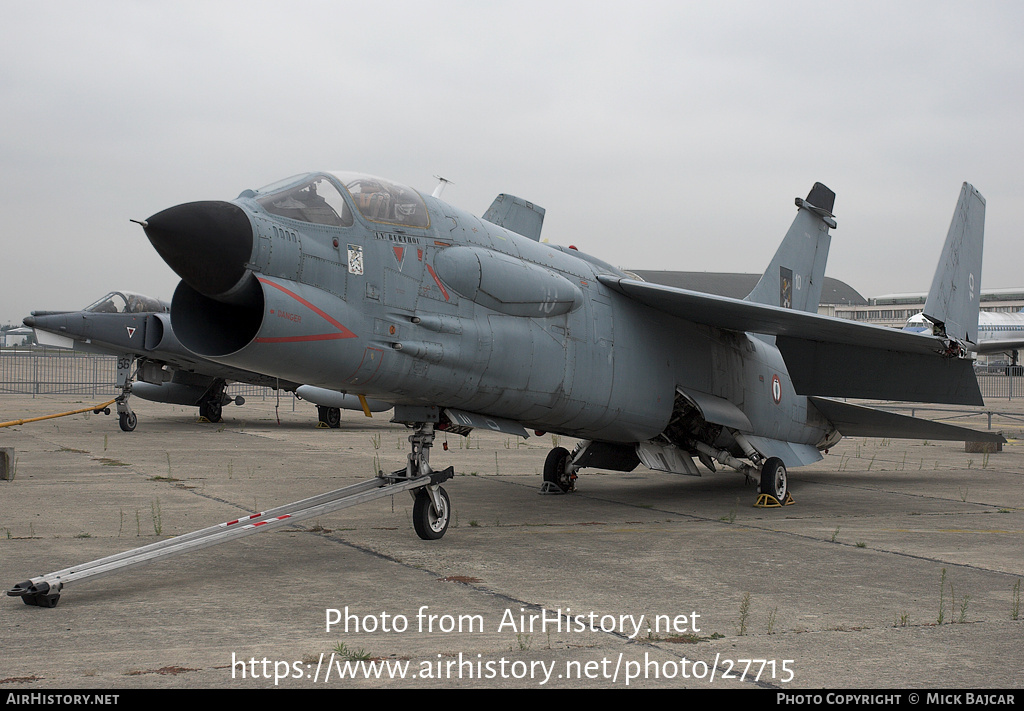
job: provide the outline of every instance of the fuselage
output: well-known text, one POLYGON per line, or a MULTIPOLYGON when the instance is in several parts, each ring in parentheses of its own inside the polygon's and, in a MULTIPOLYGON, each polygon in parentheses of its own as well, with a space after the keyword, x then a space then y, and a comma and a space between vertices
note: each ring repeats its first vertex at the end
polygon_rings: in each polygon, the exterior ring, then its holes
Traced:
POLYGON ((196 203, 171 208, 148 219, 146 231, 154 245, 183 278, 172 301, 171 318, 176 336, 193 352, 219 362, 304 383, 399 404, 443 406, 514 420, 530 428, 609 442, 640 442, 659 436, 670 423, 679 387, 728 400, 749 416, 752 434, 806 444, 817 444, 830 427, 793 389, 780 354, 770 339, 714 329, 669 317, 613 292, 598 281, 597 275, 626 275, 619 269, 581 252, 531 240, 433 198, 382 179, 353 174, 312 173, 244 194, 229 203, 196 203), (224 225, 231 234, 227 244, 202 253, 224 225), (196 217, 193 204, 214 217, 196 217), (204 262, 202 272, 190 260, 204 262))

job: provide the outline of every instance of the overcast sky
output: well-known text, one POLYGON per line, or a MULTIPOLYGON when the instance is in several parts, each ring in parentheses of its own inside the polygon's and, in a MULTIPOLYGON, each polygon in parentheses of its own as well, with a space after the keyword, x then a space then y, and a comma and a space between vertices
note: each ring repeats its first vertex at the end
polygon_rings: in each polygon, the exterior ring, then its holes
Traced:
POLYGON ((1024 200, 1024 2, 523 2, 128 2, 0 2, 0 245, 0 323, 18 322, 32 310, 81 308, 115 287, 169 299, 178 280, 129 218, 141 219, 183 201, 234 198, 239 193, 309 169, 354 170, 385 176, 431 193, 438 173, 452 180, 444 199, 480 215, 498 192, 513 193, 547 208, 544 236, 627 268, 762 272, 796 212, 792 200, 820 180, 836 192, 836 221, 827 273, 868 295, 927 290, 962 182, 971 182, 987 199, 984 287, 1024 287, 1020 258, 1024 200))

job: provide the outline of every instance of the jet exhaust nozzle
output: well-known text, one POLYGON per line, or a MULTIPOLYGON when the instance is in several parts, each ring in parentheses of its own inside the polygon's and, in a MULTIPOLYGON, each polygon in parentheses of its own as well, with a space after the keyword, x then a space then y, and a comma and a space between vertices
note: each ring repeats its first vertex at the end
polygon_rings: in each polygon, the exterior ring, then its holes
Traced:
POLYGON ((163 259, 187 284, 200 293, 215 300, 238 303, 247 299, 256 283, 246 265, 250 260, 254 242, 252 226, 245 212, 235 204, 223 201, 201 201, 178 205, 164 210, 143 221, 143 228, 149 240, 163 259))

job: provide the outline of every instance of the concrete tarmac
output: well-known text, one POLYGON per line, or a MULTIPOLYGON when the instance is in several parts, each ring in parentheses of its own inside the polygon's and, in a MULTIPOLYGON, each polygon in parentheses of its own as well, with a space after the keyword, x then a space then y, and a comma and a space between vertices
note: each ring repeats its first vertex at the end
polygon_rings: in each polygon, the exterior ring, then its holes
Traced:
MULTIPOLYGON (((118 574, 67 586, 55 609, 25 606, 18 598, 0 598, 0 692, 29 693, 45 689, 202 688, 539 688, 1020 689, 1024 654, 1020 591, 1024 570, 1024 416, 1024 402, 990 403, 993 427, 1012 440, 997 454, 966 453, 963 442, 845 439, 818 464, 789 471, 794 505, 779 509, 754 509, 756 489, 730 470, 695 479, 638 469, 628 474, 584 470, 574 494, 539 495, 550 435, 523 440, 493 433, 438 437, 430 457, 436 470, 453 464, 457 476, 445 484, 453 506, 452 525, 441 541, 421 541, 411 528, 412 497, 405 493, 118 574)), ((257 400, 226 408, 222 424, 198 423, 196 410, 132 399, 139 421, 136 432, 122 433, 114 416, 83 414, 0 429, 0 447, 15 448, 14 480, 0 482, 0 584, 5 589, 33 577, 347 485, 405 465, 407 429, 347 411, 339 430, 317 429, 312 405, 257 400)), ((74 397, 0 395, 0 421, 87 407, 92 401, 74 397)), ((989 422, 981 415, 950 421, 983 429, 989 422)), ((962 413, 919 408, 917 416, 950 418, 962 413)))

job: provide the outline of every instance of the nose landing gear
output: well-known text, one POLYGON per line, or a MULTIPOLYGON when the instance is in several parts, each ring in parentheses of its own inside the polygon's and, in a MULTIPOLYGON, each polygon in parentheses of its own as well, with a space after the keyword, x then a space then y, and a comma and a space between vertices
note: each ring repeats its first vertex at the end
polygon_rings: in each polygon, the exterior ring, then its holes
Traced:
POLYGON ((394 480, 409 479, 425 476, 431 476, 432 484, 410 491, 414 499, 413 519, 414 529, 419 537, 424 540, 437 540, 443 537, 449 525, 451 508, 449 496, 439 483, 454 476, 454 467, 449 467, 436 474, 429 465, 429 452, 435 437, 434 422, 418 422, 414 425, 414 433, 408 437, 411 447, 405 470, 394 471, 391 476, 394 480))

